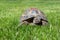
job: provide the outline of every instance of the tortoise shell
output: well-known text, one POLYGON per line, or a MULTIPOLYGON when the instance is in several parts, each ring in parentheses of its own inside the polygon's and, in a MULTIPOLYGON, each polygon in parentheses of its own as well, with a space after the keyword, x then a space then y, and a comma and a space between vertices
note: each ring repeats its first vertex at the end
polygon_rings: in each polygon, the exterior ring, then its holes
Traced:
POLYGON ((26 21, 30 23, 33 23, 34 20, 36 24, 37 23, 41 20, 47 21, 46 17, 42 11, 37 9, 38 8, 30 8, 26 10, 25 11, 21 16, 20 18, 20 22, 22 22, 26 21), (38 21, 36 21, 37 18, 38 21), (36 19, 35 20, 35 18, 36 18, 36 19))

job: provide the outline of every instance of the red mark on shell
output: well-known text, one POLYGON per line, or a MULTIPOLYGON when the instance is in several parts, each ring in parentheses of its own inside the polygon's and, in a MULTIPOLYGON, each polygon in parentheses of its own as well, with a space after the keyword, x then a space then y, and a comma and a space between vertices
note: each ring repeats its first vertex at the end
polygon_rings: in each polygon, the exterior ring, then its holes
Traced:
POLYGON ((37 8, 31 8, 31 10, 37 10, 37 8))

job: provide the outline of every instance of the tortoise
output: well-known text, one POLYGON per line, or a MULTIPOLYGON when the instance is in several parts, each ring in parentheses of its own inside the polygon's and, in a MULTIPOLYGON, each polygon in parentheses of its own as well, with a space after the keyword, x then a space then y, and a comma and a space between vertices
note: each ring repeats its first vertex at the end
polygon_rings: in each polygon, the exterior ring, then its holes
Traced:
POLYGON ((38 8, 30 8, 26 10, 25 11, 21 16, 20 19, 20 24, 33 24, 40 25, 44 25, 48 24, 48 23, 47 19, 45 15, 42 11, 37 9, 38 8))

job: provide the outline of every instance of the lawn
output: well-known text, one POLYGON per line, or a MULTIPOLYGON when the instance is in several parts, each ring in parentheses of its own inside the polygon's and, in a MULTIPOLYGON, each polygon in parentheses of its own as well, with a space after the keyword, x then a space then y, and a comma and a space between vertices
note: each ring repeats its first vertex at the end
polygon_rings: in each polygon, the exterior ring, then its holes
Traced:
POLYGON ((60 1, 58 0, 0 0, 0 40, 60 40, 60 1), (16 29, 18 24, 19 24, 21 14, 23 13, 25 9, 30 8, 32 7, 37 8, 40 10, 42 10, 47 17, 49 23, 50 24, 45 26, 31 25, 23 25, 18 28, 18 30, 16 29))

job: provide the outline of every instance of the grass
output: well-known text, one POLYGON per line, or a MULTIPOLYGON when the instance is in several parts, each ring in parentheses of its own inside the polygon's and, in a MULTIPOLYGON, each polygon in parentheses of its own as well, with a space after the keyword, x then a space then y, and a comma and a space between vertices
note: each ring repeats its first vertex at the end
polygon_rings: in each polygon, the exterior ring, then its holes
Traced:
POLYGON ((20 0, 0 0, 0 40, 60 40, 60 1, 58 0, 53 1, 55 0, 48 0, 44 1, 46 0, 39 0, 41 1, 37 0, 33 1, 35 0, 29 0, 25 1, 25 0, 24 1, 20 0), (38 9, 43 11, 47 17, 48 21, 49 21, 49 25, 44 26, 32 25, 22 25, 19 29, 18 27, 18 31, 16 28, 19 23, 20 17, 20 16, 24 11, 26 9, 31 7, 33 7, 38 8, 38 9))

